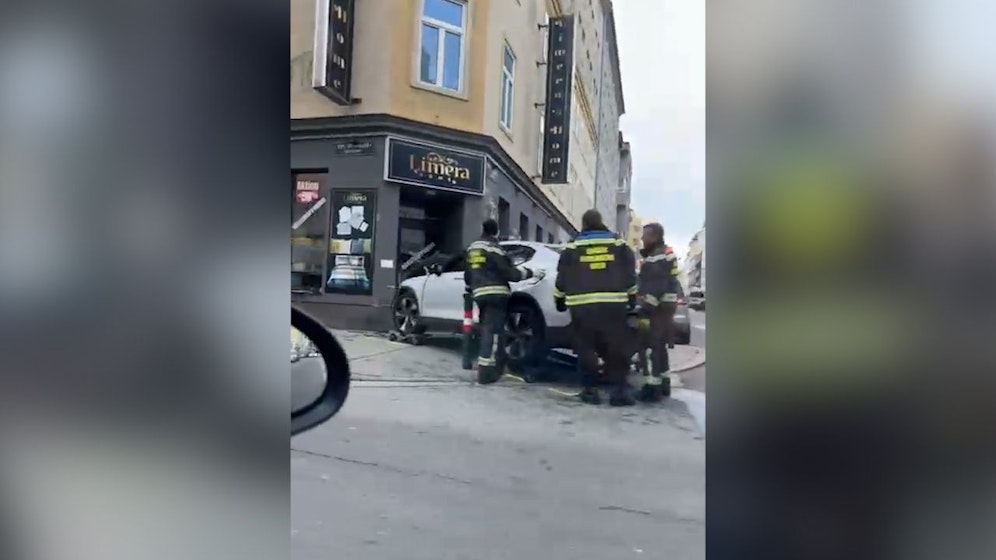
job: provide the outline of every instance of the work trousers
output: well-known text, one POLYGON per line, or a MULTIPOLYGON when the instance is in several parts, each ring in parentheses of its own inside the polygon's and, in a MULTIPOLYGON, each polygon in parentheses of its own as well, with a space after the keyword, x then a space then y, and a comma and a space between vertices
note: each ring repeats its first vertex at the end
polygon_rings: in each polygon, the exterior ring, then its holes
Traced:
POLYGON ((482 378, 493 377, 495 381, 504 373, 506 354, 505 327, 509 297, 504 295, 489 295, 475 298, 479 311, 480 342, 479 346, 478 365, 482 378))
POLYGON ((596 377, 599 367, 599 357, 604 362, 605 376, 610 383, 617 388, 626 386, 631 358, 635 349, 634 338, 627 321, 627 310, 625 305, 607 304, 590 304, 570 308, 572 320, 571 327, 575 352, 578 356, 582 377, 582 383, 585 388, 595 388, 597 381, 596 377))
POLYGON ((670 368, 669 364, 668 345, 673 341, 674 331, 673 322, 676 309, 676 304, 672 302, 665 302, 650 310, 649 316, 650 326, 648 334, 647 347, 651 352, 651 375, 662 376, 668 372, 670 368))

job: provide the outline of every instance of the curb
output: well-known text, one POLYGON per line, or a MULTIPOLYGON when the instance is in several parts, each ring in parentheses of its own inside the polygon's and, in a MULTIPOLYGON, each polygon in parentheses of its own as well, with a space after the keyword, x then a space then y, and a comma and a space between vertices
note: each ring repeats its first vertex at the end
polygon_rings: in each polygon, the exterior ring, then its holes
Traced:
POLYGON ((679 373, 691 370, 700 367, 706 363, 705 353, 704 350, 701 353, 701 358, 693 361, 680 367, 676 369, 671 369, 669 373, 679 373))

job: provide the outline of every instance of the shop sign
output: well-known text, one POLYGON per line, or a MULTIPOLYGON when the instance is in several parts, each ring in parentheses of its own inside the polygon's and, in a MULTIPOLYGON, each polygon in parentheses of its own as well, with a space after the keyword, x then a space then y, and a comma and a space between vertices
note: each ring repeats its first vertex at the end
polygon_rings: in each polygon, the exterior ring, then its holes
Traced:
POLYGON ((374 153, 374 145, 372 141, 362 140, 360 141, 347 141, 337 142, 334 147, 334 155, 339 156, 366 155, 370 155, 374 153))
POLYGON ((323 95, 339 105, 351 105, 351 74, 353 58, 353 42, 354 0, 316 0, 316 24, 313 67, 314 71, 312 82, 313 88, 323 95))
POLYGON ((431 146, 389 137, 386 158, 385 180, 483 196, 486 159, 483 155, 431 146))
POLYGON ((569 152, 572 81, 574 34, 574 14, 561 15, 549 19, 546 96, 545 105, 542 171, 542 183, 563 184, 568 182, 568 158, 569 152))

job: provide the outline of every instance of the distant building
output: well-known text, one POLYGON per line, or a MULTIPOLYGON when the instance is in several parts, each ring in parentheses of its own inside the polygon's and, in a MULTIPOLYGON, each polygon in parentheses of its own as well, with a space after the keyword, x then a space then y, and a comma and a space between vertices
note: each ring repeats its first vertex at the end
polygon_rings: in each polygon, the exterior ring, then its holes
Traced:
POLYGON ((643 220, 639 217, 630 209, 628 212, 628 219, 629 225, 628 230, 627 241, 632 249, 637 252, 642 248, 642 236, 643 220))
POLYGON ((681 271, 682 283, 687 293, 692 288, 700 288, 704 290, 706 281, 705 266, 706 231, 704 227, 691 238, 689 244, 688 253, 681 271))
POLYGON ((616 219, 615 231, 624 236, 629 229, 631 212, 630 207, 632 191, 631 186, 633 167, 630 142, 624 140, 621 131, 618 135, 619 163, 619 169, 618 188, 615 194, 616 212, 616 219))

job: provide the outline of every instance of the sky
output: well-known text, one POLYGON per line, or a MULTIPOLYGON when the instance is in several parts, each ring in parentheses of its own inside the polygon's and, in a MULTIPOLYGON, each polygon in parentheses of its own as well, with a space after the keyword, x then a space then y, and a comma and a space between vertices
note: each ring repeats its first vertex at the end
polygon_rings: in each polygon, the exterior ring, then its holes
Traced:
POLYGON ((664 226, 666 242, 683 258, 686 253, 689 240, 703 225, 705 216, 705 0, 614 0, 614 6, 626 113, 622 118, 620 126, 625 138, 631 142, 633 162, 633 189, 631 207, 644 221, 659 221, 664 226))

